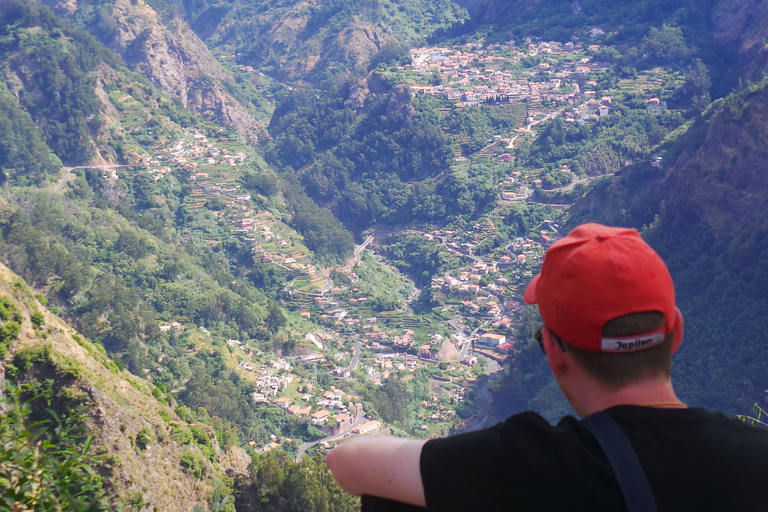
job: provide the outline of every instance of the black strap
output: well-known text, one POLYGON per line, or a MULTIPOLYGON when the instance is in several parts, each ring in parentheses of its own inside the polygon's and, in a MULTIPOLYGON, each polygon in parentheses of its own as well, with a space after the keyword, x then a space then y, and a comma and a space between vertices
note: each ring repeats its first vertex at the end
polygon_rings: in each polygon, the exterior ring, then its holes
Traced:
POLYGON ((616 476, 629 512, 659 512, 654 497, 645 473, 629 440, 614 419, 603 410, 581 419, 581 423, 590 430, 597 440, 608 459, 616 476))

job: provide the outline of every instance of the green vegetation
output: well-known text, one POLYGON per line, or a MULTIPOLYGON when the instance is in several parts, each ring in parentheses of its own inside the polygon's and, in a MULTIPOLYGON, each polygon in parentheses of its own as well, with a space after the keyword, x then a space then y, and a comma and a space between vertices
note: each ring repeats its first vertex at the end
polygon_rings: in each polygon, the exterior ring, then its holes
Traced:
MULTIPOLYGON (((523 165, 535 167, 547 167, 552 172, 567 164, 573 173, 593 176, 616 172, 628 162, 633 162, 643 158, 650 159, 649 152, 660 143, 668 133, 682 124, 683 120, 679 113, 670 111, 659 112, 631 109, 626 105, 632 102, 628 99, 624 103, 614 102, 611 106, 611 114, 593 124, 567 125, 562 118, 558 117, 544 126, 536 139, 519 158, 523 165)), ((567 181, 554 184, 558 186, 570 183, 570 176, 567 176, 567 181)), ((554 188, 543 184, 543 188, 554 188)))
POLYGON ((178 6, 211 48, 229 49, 228 54, 235 54, 238 65, 249 65, 264 71, 267 75, 293 79, 308 79, 313 82, 332 81, 383 63, 407 59, 408 41, 420 41, 441 27, 447 27, 466 17, 466 12, 454 3, 447 0, 426 1, 422 0, 381 0, 373 1, 333 0, 306 7, 295 0, 283 2, 278 5, 265 0, 232 2, 226 8, 209 0, 193 2, 177 0, 165 1, 178 6), (299 18, 302 28, 297 34, 276 32, 273 27, 288 15, 299 18), (364 39, 374 37, 379 43, 374 45, 364 39), (238 24, 240 30, 234 32, 229 29, 234 24, 238 24), (312 67, 307 65, 307 60, 314 60, 312 67), (352 33, 346 37, 340 36, 347 31, 352 33))
MULTIPOLYGON (((354 510, 357 502, 337 489, 319 456, 292 462, 301 441, 323 438, 332 429, 260 401, 262 372, 285 376, 270 363, 285 356, 294 366, 279 391, 294 400, 339 386, 396 433, 425 437, 446 434, 482 406, 486 385, 497 395, 491 418, 533 407, 553 419, 568 411, 536 347, 525 344, 540 321, 529 307, 494 325, 489 318, 499 301, 517 309, 521 287, 533 274, 564 208, 591 193, 570 210, 571 220, 594 218, 643 227, 669 261, 679 285, 683 312, 707 311, 686 334, 701 343, 676 364, 683 399, 733 410, 752 402, 761 372, 764 364, 759 345, 768 234, 758 225, 745 225, 736 239, 696 228, 697 206, 683 202, 661 206, 657 187, 671 162, 686 151, 692 155, 719 113, 727 113, 736 124, 750 122, 746 102, 760 87, 727 98, 700 114, 734 74, 701 35, 711 1, 694 10, 682 2, 547 1, 532 7, 515 1, 493 3, 501 19, 516 17, 514 25, 490 27, 443 45, 445 52, 473 51, 472 79, 430 69, 418 76, 408 49, 466 16, 451 2, 333 0, 309 6, 295 2, 150 0, 161 17, 185 16, 241 80, 225 87, 249 107, 269 110, 255 89, 278 91, 261 160, 233 131, 206 123, 126 69, 88 34, 66 23, 32 0, 15 0, 0 14, 0 183, 4 188, 0 222, 0 258, 29 282, 13 289, 48 304, 94 342, 75 337, 79 346, 162 410, 162 426, 134 428, 129 457, 147 455, 168 441, 183 447, 171 460, 200 485, 229 490, 233 482, 221 476, 216 459, 232 446, 283 446, 268 453, 253 454, 250 475, 238 483, 237 503, 220 494, 209 502, 214 510, 354 510), (467 331, 491 329, 507 334, 517 347, 500 378, 488 379, 484 362, 472 367, 415 360, 419 345, 436 350, 453 329, 444 322, 459 315, 467 331), (338 267, 351 253, 355 235, 393 226, 417 228, 391 235, 377 250, 396 270, 367 257, 351 271, 338 267), (459 251, 495 264, 506 255, 507 268, 471 276, 476 292, 431 284, 453 270, 469 274, 470 259, 459 251), (457 103, 481 81, 521 85, 520 98, 457 103), (139 165, 115 170, 96 167, 65 172, 60 165, 93 162, 97 158, 139 165), (539 34, 549 40, 574 41, 584 49, 562 53, 523 38, 539 34), (365 359, 349 380, 340 376, 351 358, 352 342, 365 359), (288 80, 304 77, 322 89, 311 89, 305 82, 282 86, 261 73, 288 80), (365 29, 365 40, 351 43, 335 36, 352 22, 351 41, 365 29), (336 290, 318 296, 328 265, 336 290), (667 108, 647 109, 650 96, 667 102, 667 108), (391 346, 401 359, 375 360, 391 346), (300 361, 310 350, 320 356, 313 365, 300 361), (396 346, 392 338, 407 332, 412 339, 396 346), (451 101, 447 92, 426 87, 455 85, 451 101), (726 297, 729 305, 708 311, 719 297, 726 297), (288 12, 299 28, 283 23, 288 12), (711 393, 711 379, 724 384, 711 393)), ((72 384, 86 371, 45 345, 12 353, 27 313, 40 338, 57 330, 37 303, 20 314, 10 301, 0 300, 0 357, 14 357, 5 374, 40 406, 19 414, 22 423, 0 423, 0 435, 25 463, 57 466, 40 474, 56 476, 61 442, 36 451, 34 441, 87 398, 72 384)), ((114 41, 121 29, 111 16, 112 1, 80 3, 71 18, 105 41, 114 41)), ((87 449, 69 453, 85 501, 107 502, 87 449)), ((126 495, 124 505, 138 510, 151 505, 146 489, 126 495)), ((132 461, 113 453, 106 466, 117 468, 132 461)), ((42 491, 73 501, 71 490, 42 491)), ((136 53, 150 32, 135 41, 136 53)))
POLYGON ((17 321, 10 318, 18 319, 18 316, 12 303, 8 298, 0 298, 0 319, 3 323, 0 329, 0 358, 4 357, 12 347, 20 332, 21 325, 17 321))
POLYGON ((360 232, 374 223, 398 224, 416 221, 442 221, 447 217, 466 215, 477 216, 493 207, 497 198, 496 187, 505 167, 476 161, 451 169, 451 155, 454 144, 468 152, 475 152, 487 144, 487 138, 497 131, 510 130, 517 124, 499 111, 483 107, 474 112, 445 112, 446 103, 421 96, 413 100, 403 85, 390 85, 385 93, 371 96, 371 105, 358 117, 346 104, 352 92, 349 86, 335 87, 323 93, 297 90, 286 97, 276 110, 270 126, 274 141, 268 152, 269 161, 290 176, 295 174, 313 200, 328 207, 352 232, 360 232), (448 125, 447 133, 440 129, 439 125, 448 125))
POLYGON ((34 124, 28 112, 26 112, 14 101, 3 80, 0 79, 0 134, 0 169, 5 171, 0 176, 3 183, 8 179, 7 173, 13 172, 17 176, 23 176, 35 183, 41 182, 46 176, 55 174, 61 168, 61 162, 45 143, 39 131, 34 124))
POLYGON ((182 455, 179 465, 192 477, 198 480, 202 479, 208 471, 208 466, 205 458, 199 454, 192 451, 187 451, 182 455))
POLYGON ((291 174, 293 169, 310 196, 321 205, 327 205, 333 213, 353 231, 361 231, 375 221, 402 222, 410 218, 428 219, 443 214, 433 177, 447 168, 450 154, 444 137, 428 111, 414 113, 410 110, 407 91, 401 89, 379 97, 363 119, 358 121, 354 112, 344 103, 350 93, 349 87, 336 87, 325 93, 313 94, 299 90, 286 97, 276 110, 269 128, 275 142, 269 153, 269 161, 291 174))
MULTIPOLYGON (((5 61, 8 70, 36 90, 37 94, 22 95, 21 106, 37 122, 43 139, 51 150, 65 163, 83 163, 94 154, 89 142, 91 133, 95 133, 99 127, 98 115, 99 102, 94 91, 94 80, 89 74, 101 60, 116 65, 116 58, 83 30, 60 24, 51 11, 27 0, 17 0, 13 9, 5 9, 0 17, 0 58, 5 61)), ((18 128, 29 128, 29 122, 11 106, 6 106, 15 120, 9 133, 3 136, 18 137, 18 128)), ((46 166, 46 162, 53 162, 46 155, 41 161, 41 169, 29 168, 33 179, 41 177, 54 169, 46 166)), ((38 143, 34 143, 28 156, 41 156, 47 152, 38 143)), ((7 94, 4 87, 0 89, 0 98, 7 94)), ((0 99, 1 105, 8 105, 7 100, 0 99)), ((11 159, 17 151, 10 151, 11 159)))
POLYGON ((458 266, 460 259, 455 254, 451 253, 442 245, 426 239, 422 233, 415 233, 407 231, 389 236, 386 244, 381 246, 381 251, 398 270, 410 276, 420 286, 428 286, 431 282, 433 276, 440 274, 451 268, 458 266))
POLYGON ((258 512, 276 512, 286 510, 300 510, 308 512, 351 512, 359 509, 359 499, 341 490, 335 482, 325 463, 323 456, 319 454, 311 458, 305 458, 300 462, 295 462, 282 450, 261 454, 252 454, 252 462, 250 476, 237 484, 235 505, 237 509, 258 512))
POLYGON ((32 409, 36 402, 46 400, 46 396, 28 396, 31 390, 27 385, 17 389, 9 388, 5 394, 0 394, 0 470, 0 508, 7 510, 84 511, 112 510, 102 486, 102 478, 95 472, 102 462, 101 458, 90 453, 93 437, 87 435, 84 426, 87 417, 85 409, 70 410, 60 415, 50 411, 48 419, 38 420, 32 409))

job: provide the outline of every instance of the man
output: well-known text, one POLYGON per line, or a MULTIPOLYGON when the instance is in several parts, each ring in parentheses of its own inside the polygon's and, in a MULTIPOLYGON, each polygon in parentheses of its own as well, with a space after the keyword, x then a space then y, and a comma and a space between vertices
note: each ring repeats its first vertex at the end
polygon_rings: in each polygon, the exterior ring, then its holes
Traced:
MULTIPOLYGON (((630 442, 640 462, 660 511, 718 511, 766 509, 763 486, 768 479, 768 433, 719 414, 688 407, 676 397, 670 377, 670 359, 682 341, 683 319, 675 304, 673 281, 663 261, 633 230, 586 224, 578 227, 548 249, 540 272, 525 289, 524 301, 538 306, 545 326, 536 334, 554 376, 567 399, 582 418, 603 410, 617 423, 630 442)), ((485 511, 506 510, 539 511, 619 511, 627 509, 615 472, 591 431, 581 422, 568 415, 554 427, 534 412, 524 412, 488 429, 425 442, 385 436, 365 436, 345 442, 329 453, 327 463, 340 485, 350 493, 392 499, 438 511, 485 511)))

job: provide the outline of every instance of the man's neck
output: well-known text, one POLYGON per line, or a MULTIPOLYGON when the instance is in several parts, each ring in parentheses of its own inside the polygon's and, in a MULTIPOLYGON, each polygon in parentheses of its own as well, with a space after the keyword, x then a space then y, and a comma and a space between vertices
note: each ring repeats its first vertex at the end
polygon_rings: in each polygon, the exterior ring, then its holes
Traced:
POLYGON ((646 381, 629 385, 618 390, 608 390, 596 382, 571 395, 572 405, 582 417, 618 405, 632 405, 663 408, 686 408, 685 404, 681 402, 675 393, 670 379, 646 381), (587 389, 591 387, 595 389, 587 389))

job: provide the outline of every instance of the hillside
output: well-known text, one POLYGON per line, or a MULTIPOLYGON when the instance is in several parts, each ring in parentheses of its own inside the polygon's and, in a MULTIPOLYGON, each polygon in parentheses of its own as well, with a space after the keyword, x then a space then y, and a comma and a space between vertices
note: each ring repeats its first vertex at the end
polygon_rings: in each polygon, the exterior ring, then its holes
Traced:
MULTIPOLYGON (((171 408, 159 402, 152 394, 153 384, 118 368, 105 354, 103 347, 86 339, 41 304, 28 286, 5 266, 0 264, 0 296, 20 320, 20 334, 0 363, 1 381, 26 390, 24 399, 40 396, 31 403, 32 408, 28 421, 54 421, 48 428, 56 427, 56 420, 45 408, 50 407, 62 418, 78 406, 85 406, 85 428, 95 436, 89 452, 96 455, 96 469, 107 493, 104 502, 110 504, 105 510, 128 505, 138 508, 153 506, 161 510, 189 512, 196 503, 206 503, 213 495, 214 488, 222 486, 228 470, 246 475, 249 458, 241 449, 218 444, 214 435, 215 452, 210 461, 190 434, 185 443, 183 434, 193 427, 202 428, 207 440, 214 432, 209 425, 194 423, 189 425, 178 417, 171 408), (195 461, 200 467, 195 475, 184 467, 187 459, 195 461), (42 321, 33 316, 41 314, 42 321)), ((39 428, 29 425, 33 431, 39 428)))
MULTIPOLYGON (((768 162, 768 142, 764 137, 768 103, 765 80, 728 95, 679 129, 660 146, 663 161, 662 170, 641 166, 625 170, 620 177, 596 189, 573 209, 573 221, 596 219, 644 228, 647 238, 667 260, 677 284, 681 308, 686 316, 686 339, 690 341, 676 359, 675 370, 680 378, 680 389, 685 399, 708 403, 733 413, 747 411, 768 385, 762 330, 759 324, 766 302, 763 264, 764 238, 768 219, 765 205, 767 185, 762 170, 768 162)), ((730 49, 740 60, 749 75, 766 65, 755 53, 756 41, 765 41, 764 10, 758 10, 748 19, 743 11, 725 1, 716 6, 716 39, 730 43, 730 49)))
POLYGON ((264 127, 270 108, 255 84, 246 81, 222 65, 194 32, 180 19, 169 18, 164 12, 156 10, 151 2, 122 0, 100 2, 98 6, 48 0, 42 4, 52 7, 58 15, 81 26, 122 59, 128 68, 144 76, 150 83, 184 108, 189 109, 208 121, 234 128, 243 139, 255 145, 267 137, 264 127))
POLYGON ((289 1, 277 3, 266 1, 233 1, 225 4, 209 1, 192 3, 175 0, 167 0, 168 4, 177 5, 191 25, 209 47, 230 53, 238 65, 251 67, 279 80, 290 82, 332 83, 358 74, 363 70, 375 67, 377 63, 403 58, 409 48, 442 27, 448 27, 464 18, 466 13, 453 2, 445 0, 432 1, 414 0, 399 1, 383 0, 368 1, 332 0, 289 1))
POLYGON ((86 405, 86 422, 96 436, 89 460, 104 481, 104 492, 88 488, 104 509, 189 510, 196 504, 221 510, 353 510, 357 504, 331 484, 323 463, 324 450, 362 425, 426 439, 468 428, 532 407, 552 419, 569 411, 531 335, 541 323, 534 309, 521 304, 521 294, 549 245, 569 227, 587 219, 638 228, 670 264, 686 321, 686 340, 673 366, 681 397, 692 405, 746 414, 768 387, 768 363, 760 321, 767 305, 768 194, 766 181, 768 96, 764 74, 768 9, 757 3, 711 0, 692 8, 688 1, 394 1, 108 0, 96 2, 14 0, 0 3, 0 257, 0 320, 0 349, 14 333, 12 310, 19 312, 20 334, 0 364, 9 381, 43 392, 26 426, 48 406, 86 405))

